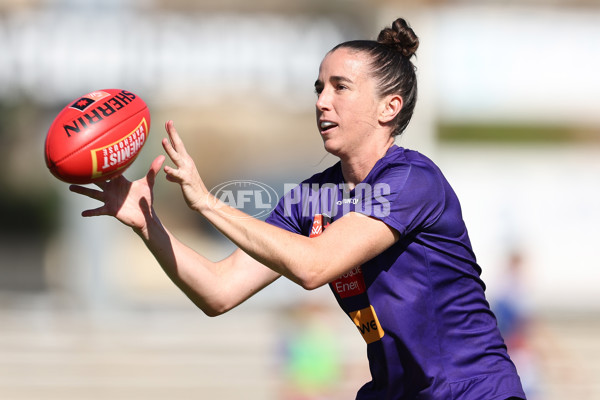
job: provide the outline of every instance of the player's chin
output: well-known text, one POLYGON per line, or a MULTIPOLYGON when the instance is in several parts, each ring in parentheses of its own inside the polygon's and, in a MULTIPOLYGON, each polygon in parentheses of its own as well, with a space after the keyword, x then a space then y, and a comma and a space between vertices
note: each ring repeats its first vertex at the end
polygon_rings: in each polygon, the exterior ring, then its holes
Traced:
POLYGON ((339 157, 342 152, 342 147, 340 143, 336 141, 331 138, 325 138, 324 136, 323 141, 324 149, 329 153, 335 156, 339 157))

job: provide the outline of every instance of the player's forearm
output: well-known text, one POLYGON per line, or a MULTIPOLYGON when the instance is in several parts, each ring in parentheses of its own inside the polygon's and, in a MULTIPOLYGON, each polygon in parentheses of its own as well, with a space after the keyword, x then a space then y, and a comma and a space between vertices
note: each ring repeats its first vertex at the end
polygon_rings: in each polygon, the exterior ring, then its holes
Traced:
POLYGON ((168 231, 156 217, 149 222, 144 231, 136 231, 169 278, 178 286, 190 300, 206 314, 210 316, 216 316, 228 310, 230 301, 226 297, 226 293, 221 289, 225 287, 222 281, 224 277, 217 272, 217 265, 183 244, 168 231))
POLYGON ((336 261, 330 258, 326 264, 322 261, 327 259, 324 252, 313 239, 289 232, 254 218, 249 218, 244 212, 215 201, 209 202, 213 205, 197 209, 205 218, 240 248, 252 257, 269 268, 307 289, 313 289, 323 285, 336 277, 336 269, 341 270, 344 266, 334 266, 336 261))

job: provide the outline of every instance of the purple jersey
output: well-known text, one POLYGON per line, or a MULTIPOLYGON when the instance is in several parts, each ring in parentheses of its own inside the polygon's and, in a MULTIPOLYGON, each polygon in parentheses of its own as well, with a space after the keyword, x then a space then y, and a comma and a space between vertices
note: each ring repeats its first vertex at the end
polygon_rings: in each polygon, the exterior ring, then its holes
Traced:
POLYGON ((337 300, 356 326, 367 344, 367 351, 372 380, 360 389, 356 399, 423 399, 500 400, 513 396, 525 398, 517 372, 509 357, 484 293, 485 286, 480 277, 481 270, 473 253, 456 195, 436 165, 420 153, 394 146, 376 164, 364 181, 352 190, 345 188, 340 162, 303 182, 284 196, 266 221, 272 224, 301 235, 316 236, 332 222, 349 212, 359 212, 380 220, 400 233, 400 240, 387 250, 364 264, 356 266, 329 284, 337 300))

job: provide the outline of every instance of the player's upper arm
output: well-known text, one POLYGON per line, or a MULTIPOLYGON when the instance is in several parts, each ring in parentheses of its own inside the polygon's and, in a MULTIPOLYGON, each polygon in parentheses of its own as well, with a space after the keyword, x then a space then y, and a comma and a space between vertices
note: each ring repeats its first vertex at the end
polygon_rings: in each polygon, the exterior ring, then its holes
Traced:
POLYGON ((303 286, 308 289, 316 288, 332 281, 356 266, 364 263, 378 255, 394 244, 401 237, 397 231, 378 219, 355 212, 351 212, 333 223, 319 236, 311 239, 312 255, 310 262, 316 264, 310 268, 310 275, 305 277, 303 286))

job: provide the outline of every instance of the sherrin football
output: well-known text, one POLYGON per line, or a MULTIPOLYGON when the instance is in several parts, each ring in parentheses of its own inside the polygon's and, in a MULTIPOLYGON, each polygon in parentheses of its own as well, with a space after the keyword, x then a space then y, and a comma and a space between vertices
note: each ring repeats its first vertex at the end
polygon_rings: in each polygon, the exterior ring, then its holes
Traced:
POLYGON ((45 144, 45 161, 51 173, 59 179, 68 183, 84 184, 110 179, 123 173, 137 157, 147 139, 150 127, 150 115, 147 105, 140 97, 129 91, 120 89, 104 89, 89 93, 75 100, 65 107, 55 118, 48 131, 45 144))

